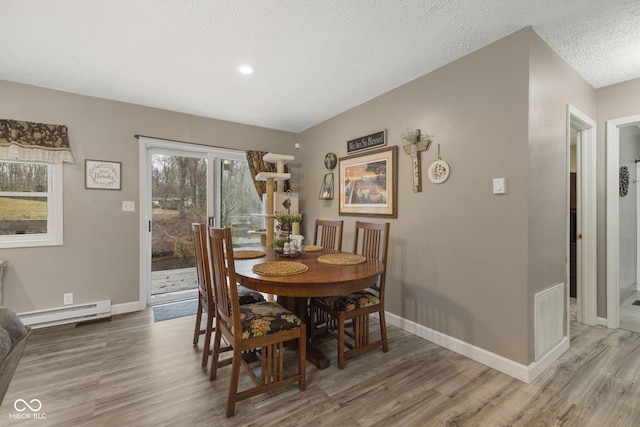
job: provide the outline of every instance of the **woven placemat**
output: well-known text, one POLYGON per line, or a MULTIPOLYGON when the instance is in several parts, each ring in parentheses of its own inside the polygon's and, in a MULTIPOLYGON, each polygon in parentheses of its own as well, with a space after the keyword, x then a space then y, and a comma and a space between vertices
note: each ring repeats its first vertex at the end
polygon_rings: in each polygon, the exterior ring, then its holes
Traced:
POLYGON ((299 262, 289 261, 272 261, 255 265, 252 267, 252 271, 257 274, 267 276, 283 276, 299 274, 309 270, 306 265, 299 262))
POLYGON ((313 245, 307 245, 304 247, 304 251, 307 252, 312 252, 319 251, 323 250, 323 246, 313 245))
POLYGON ((237 250, 233 252, 234 254, 234 258, 237 259, 250 259, 259 258, 264 256, 267 254, 263 251, 257 250, 237 250))
POLYGON ((347 253, 337 253, 335 254, 329 254, 323 255, 317 258, 318 262, 327 264, 340 265, 352 265, 364 263, 367 259, 365 257, 360 255, 347 253))

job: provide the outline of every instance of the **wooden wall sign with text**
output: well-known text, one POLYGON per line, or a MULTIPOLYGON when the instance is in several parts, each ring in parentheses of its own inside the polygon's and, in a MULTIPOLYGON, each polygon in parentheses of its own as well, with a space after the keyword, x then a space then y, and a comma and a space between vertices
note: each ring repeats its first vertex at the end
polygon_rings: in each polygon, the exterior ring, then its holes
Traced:
POLYGON ((351 140, 347 141, 347 152, 350 153, 356 151, 372 148, 384 146, 386 145, 386 130, 382 130, 373 134, 361 137, 351 140))

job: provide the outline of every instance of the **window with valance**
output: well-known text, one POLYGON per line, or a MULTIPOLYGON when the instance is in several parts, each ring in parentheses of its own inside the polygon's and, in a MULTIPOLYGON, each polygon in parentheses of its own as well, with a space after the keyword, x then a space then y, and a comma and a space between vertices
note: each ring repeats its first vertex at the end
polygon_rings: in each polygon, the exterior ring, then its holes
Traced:
POLYGON ((0 119, 0 160, 14 160, 53 163, 75 163, 69 144, 67 126, 4 119, 0 119))
POLYGON ((75 163, 70 149, 67 126, 4 119, 0 119, 0 248, 61 245, 63 236, 63 178, 62 163, 75 163))

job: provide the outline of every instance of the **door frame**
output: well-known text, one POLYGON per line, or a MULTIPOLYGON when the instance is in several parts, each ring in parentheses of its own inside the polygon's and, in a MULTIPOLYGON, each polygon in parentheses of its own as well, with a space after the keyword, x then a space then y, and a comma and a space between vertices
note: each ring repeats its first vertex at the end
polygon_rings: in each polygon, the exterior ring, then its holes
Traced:
MULTIPOLYGON (((640 185, 635 185, 636 195, 636 291, 640 290, 640 225, 640 185)), ((638 183, 638 177, 640 177, 640 162, 636 161, 636 165, 635 170, 636 174, 636 178, 633 182, 638 183)))
POLYGON ((640 114, 616 119, 608 120, 606 125, 607 147, 606 192, 607 216, 606 214, 607 250, 606 262, 607 270, 607 327, 614 329, 619 328, 619 209, 619 172, 620 162, 619 155, 620 135, 619 128, 640 122, 640 114))
MULTIPOLYGON (((576 289, 578 298, 580 321, 588 325, 596 325, 597 305, 597 236, 596 161, 596 122, 571 104, 567 106, 567 133, 566 137, 567 163, 566 189, 567 193, 567 219, 566 254, 567 258, 566 275, 568 282, 570 275, 570 213, 569 198, 570 187, 570 134, 572 126, 579 133, 577 143, 581 145, 576 150, 581 155, 577 158, 579 174, 577 186, 581 194, 577 196, 578 205, 577 210, 580 217, 581 231, 582 237, 577 256, 577 274, 579 278, 576 289)), ((569 330, 569 292, 567 283, 567 330, 569 330)))
MULTIPOLYGON (((149 293, 151 277, 151 233, 149 229, 149 224, 152 216, 150 199, 151 195, 151 171, 148 153, 153 148, 171 150, 176 154, 193 155, 205 155, 209 160, 209 164, 213 165, 215 160, 220 158, 235 159, 246 159, 245 153, 241 151, 191 143, 142 136, 138 136, 139 142, 139 254, 139 309, 145 309, 149 304, 149 293)), ((213 197, 207 197, 207 212, 212 212, 214 217, 219 217, 219 192, 213 192, 213 197)), ((217 173, 207 173, 207 192, 218 186, 217 173)), ((193 289, 193 297, 196 296, 197 289, 193 289)), ((180 299, 184 299, 188 294, 182 294, 180 299)), ((163 299, 157 302, 169 302, 163 299)))

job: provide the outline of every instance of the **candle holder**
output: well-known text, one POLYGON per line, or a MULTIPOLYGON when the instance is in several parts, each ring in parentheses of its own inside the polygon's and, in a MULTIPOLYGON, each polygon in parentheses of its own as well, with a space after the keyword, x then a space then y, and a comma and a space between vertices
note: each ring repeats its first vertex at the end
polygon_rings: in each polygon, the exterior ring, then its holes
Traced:
POLYGON ((334 197, 334 177, 333 173, 326 173, 324 177, 319 194, 319 200, 332 200, 334 197))

